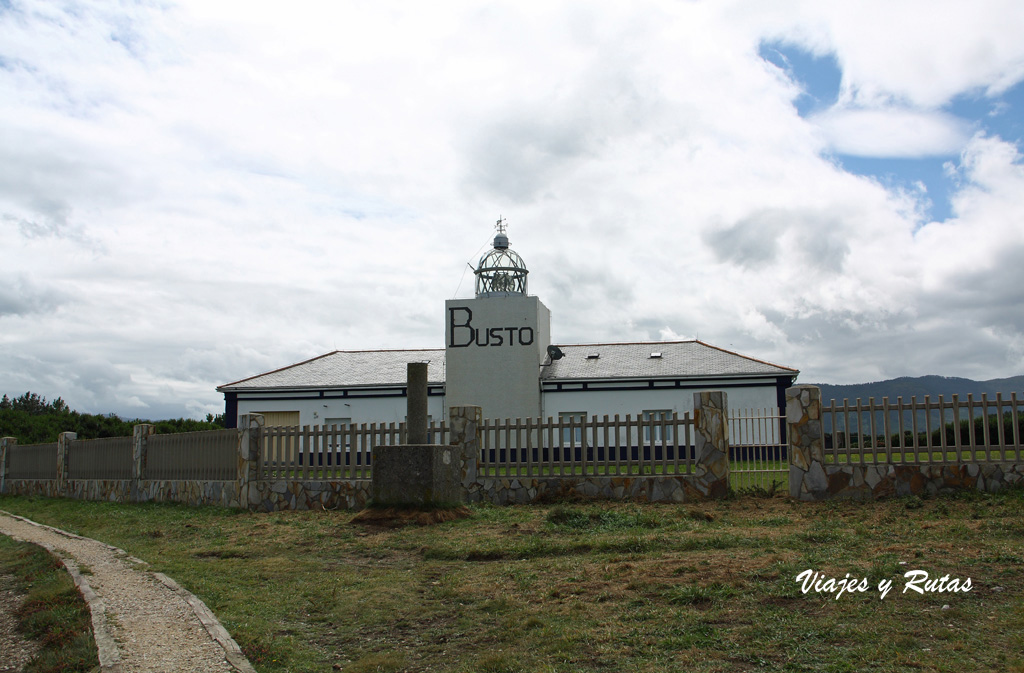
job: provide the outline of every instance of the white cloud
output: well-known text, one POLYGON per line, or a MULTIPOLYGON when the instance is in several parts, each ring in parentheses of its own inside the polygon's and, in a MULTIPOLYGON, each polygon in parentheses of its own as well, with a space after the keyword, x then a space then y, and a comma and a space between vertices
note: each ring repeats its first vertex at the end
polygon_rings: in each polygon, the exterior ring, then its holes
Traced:
POLYGON ((93 412, 204 414, 221 403, 214 386, 337 348, 440 346, 443 306, 500 213, 509 218, 512 243, 531 268, 530 288, 552 308, 555 338, 566 343, 689 335, 805 370, 805 380, 862 380, 869 376, 934 373, 987 377, 1020 371, 1022 344, 999 311, 1017 306, 1015 295, 985 282, 1020 239, 1021 177, 1017 148, 1004 140, 971 136, 958 121, 935 111, 957 93, 1003 87, 1020 74, 1019 10, 994 3, 917 11, 927 25, 885 2, 860 10, 818 3, 650 3, 344 4, 326 6, 211 3, 135 5, 15 2, 0 17, 0 255, 0 378, 14 395, 29 389, 93 412), (824 156, 830 151, 906 156, 953 152, 962 185, 950 223, 923 223, 919 192, 899 193, 843 171, 824 156), (759 43, 781 37, 836 56, 845 73, 842 105, 809 123, 793 110, 794 86, 756 56, 759 43))
POLYGON ((814 116, 809 120, 819 127, 833 152, 857 156, 913 158, 957 154, 971 136, 967 123, 949 114, 902 109, 832 109, 814 116))
POLYGON ((938 109, 961 93, 983 91, 992 94, 1007 89, 1024 76, 1024 44, 1018 37, 1024 33, 1024 5, 1014 0, 979 0, 969 3, 952 0, 909 1, 869 0, 853 3, 824 2, 805 0, 784 4, 739 2, 741 20, 754 32, 804 45, 816 53, 835 53, 843 72, 840 104, 871 108, 895 105, 919 109, 938 109))

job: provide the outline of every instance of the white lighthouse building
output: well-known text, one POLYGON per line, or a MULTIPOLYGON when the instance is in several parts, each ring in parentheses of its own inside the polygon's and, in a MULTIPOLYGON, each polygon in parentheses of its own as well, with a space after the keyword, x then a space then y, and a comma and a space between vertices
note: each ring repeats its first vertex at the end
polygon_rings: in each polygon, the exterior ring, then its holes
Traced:
POLYGON ((486 418, 575 418, 616 414, 658 418, 692 410, 693 392, 700 390, 727 390, 731 408, 784 408, 784 393, 800 372, 693 340, 650 342, 567 344, 551 344, 551 313, 539 298, 528 294, 528 270, 521 256, 511 249, 503 220, 499 220, 492 249, 482 256, 476 268, 475 298, 446 300, 444 349, 338 351, 217 387, 225 396, 226 423, 233 424, 239 414, 262 413, 268 425, 308 425, 403 422, 406 410, 406 367, 409 362, 428 362, 428 412, 434 420, 444 418, 450 405, 478 405, 486 418))

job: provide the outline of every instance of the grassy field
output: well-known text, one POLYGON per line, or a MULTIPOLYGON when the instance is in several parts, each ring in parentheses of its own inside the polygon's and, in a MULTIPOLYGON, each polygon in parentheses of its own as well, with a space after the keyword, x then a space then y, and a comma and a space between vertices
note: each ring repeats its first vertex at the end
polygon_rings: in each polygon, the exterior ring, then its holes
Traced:
POLYGON ((892 448, 887 455, 886 450, 869 448, 861 449, 838 449, 838 457, 831 448, 825 448, 824 453, 825 462, 829 464, 890 464, 952 464, 968 462, 1000 462, 1017 463, 1021 457, 1016 449, 962 449, 958 451, 952 448, 943 451, 934 449, 930 450, 922 449, 916 451, 908 449, 892 448))
POLYGON ((0 508, 117 545, 171 576, 204 600, 219 616, 259 671, 449 671, 453 672, 574 671, 1024 671, 1024 491, 994 495, 970 494, 936 499, 909 498, 877 503, 798 503, 780 498, 743 498, 681 506, 578 502, 526 507, 473 507, 469 518, 436 525, 390 528, 351 523, 353 512, 287 512, 264 514, 164 505, 120 505, 0 496, 0 508), (795 577, 807 569, 831 578, 868 578, 868 590, 844 594, 803 592, 795 577), (904 574, 912 569, 972 582, 970 592, 904 592, 904 574), (892 591, 882 600, 876 585, 891 579, 892 591))
MULTIPOLYGON (((20 629, 25 637, 40 644, 35 656, 24 668, 25 673, 69 673, 91 671, 98 663, 88 608, 70 576, 58 560, 41 547, 0 536, 0 576, 8 576, 25 599, 15 613, 20 629)), ((0 670, 10 670, 3 667, 6 662, 0 651, 0 670)))

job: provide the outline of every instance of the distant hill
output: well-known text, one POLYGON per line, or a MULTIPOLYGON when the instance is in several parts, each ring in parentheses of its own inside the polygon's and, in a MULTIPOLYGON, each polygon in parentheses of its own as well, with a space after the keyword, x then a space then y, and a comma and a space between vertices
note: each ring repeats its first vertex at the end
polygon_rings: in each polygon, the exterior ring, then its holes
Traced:
POLYGON ((827 404, 830 400, 834 399, 841 403, 843 399, 847 399, 852 403, 859 397, 865 402, 872 396, 878 403, 886 396, 892 403, 901 395, 906 402, 914 395, 920 402, 926 395, 930 395, 934 401, 940 394, 948 398, 955 393, 966 399, 967 394, 972 394, 977 398, 984 393, 994 399, 995 393, 1002 393, 1006 400, 1012 392, 1016 392, 1019 400, 1024 401, 1024 376, 1020 376, 984 381, 976 381, 971 379, 930 375, 919 377, 904 377, 869 383, 844 385, 812 384, 821 388, 823 403, 827 404))

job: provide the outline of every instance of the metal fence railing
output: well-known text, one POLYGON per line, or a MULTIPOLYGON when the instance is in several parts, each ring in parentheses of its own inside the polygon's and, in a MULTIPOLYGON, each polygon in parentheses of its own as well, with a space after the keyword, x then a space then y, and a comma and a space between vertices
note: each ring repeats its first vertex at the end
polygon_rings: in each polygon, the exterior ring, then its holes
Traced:
POLYGON ((133 475, 133 437, 114 437, 83 440, 71 440, 68 445, 68 479, 131 479, 133 475))
POLYGON ((13 479, 44 480, 52 480, 57 479, 57 442, 43 444, 27 445, 16 445, 7 449, 10 453, 8 478, 13 479))
POLYGON ((735 489, 753 488, 772 489, 788 483, 789 466, 787 448, 784 435, 785 413, 777 408, 760 408, 756 409, 730 409, 728 413, 730 448, 730 485, 735 489))
POLYGON ((147 457, 144 478, 162 480, 232 480, 237 478, 239 454, 239 431, 235 429, 220 430, 160 435, 152 435, 147 438, 147 457))

